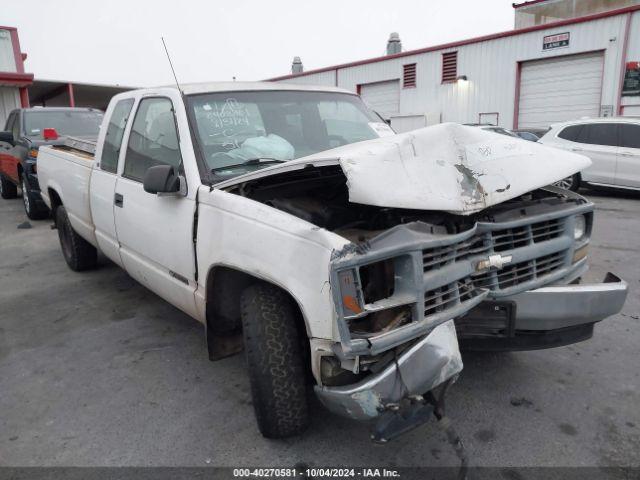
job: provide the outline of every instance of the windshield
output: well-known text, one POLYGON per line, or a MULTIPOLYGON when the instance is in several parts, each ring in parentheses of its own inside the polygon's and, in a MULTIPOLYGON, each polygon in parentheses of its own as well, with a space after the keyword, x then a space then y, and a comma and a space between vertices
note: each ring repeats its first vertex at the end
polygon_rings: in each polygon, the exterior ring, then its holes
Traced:
POLYGON ((31 111, 25 112, 24 119, 25 132, 28 137, 40 137, 44 128, 53 128, 57 131, 58 135, 65 136, 97 136, 100 125, 103 117, 103 113, 99 111, 81 110, 44 110, 40 111, 31 111))
POLYGON ((198 140, 209 170, 214 170, 217 176, 233 176, 267 166, 276 161, 287 161, 340 146, 379 137, 392 130, 370 111, 356 95, 337 93, 305 91, 245 91, 192 95, 188 100, 190 110, 196 123, 198 140), (249 162, 256 159, 268 159, 272 162, 249 162))

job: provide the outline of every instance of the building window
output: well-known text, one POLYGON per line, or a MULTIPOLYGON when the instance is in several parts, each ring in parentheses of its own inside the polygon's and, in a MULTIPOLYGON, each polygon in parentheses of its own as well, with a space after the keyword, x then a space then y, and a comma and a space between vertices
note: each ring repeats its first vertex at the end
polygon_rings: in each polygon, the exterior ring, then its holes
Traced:
POLYGON ((416 87, 416 63, 411 64, 403 65, 403 88, 412 88, 416 87))
POLYGON ((442 83, 456 81, 457 77, 457 51, 442 54, 442 83))

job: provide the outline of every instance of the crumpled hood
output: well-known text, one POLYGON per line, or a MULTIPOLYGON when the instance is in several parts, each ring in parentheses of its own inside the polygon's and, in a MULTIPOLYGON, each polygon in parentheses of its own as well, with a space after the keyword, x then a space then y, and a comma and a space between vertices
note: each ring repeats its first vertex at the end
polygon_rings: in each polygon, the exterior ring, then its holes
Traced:
POLYGON ((470 214, 552 183, 584 169, 592 163, 587 157, 536 143, 454 123, 444 123, 410 132, 348 145, 237 177, 217 185, 218 189, 253 179, 303 168, 310 164, 319 166, 338 162, 345 173, 351 202, 376 206, 428 210, 440 210, 458 214, 470 214))

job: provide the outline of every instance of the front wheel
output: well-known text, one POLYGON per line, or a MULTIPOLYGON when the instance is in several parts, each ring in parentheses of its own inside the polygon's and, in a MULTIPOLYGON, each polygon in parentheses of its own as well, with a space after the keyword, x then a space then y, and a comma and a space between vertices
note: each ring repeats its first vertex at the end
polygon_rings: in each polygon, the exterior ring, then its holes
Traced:
POLYGON ((65 207, 60 206, 55 209, 55 219, 62 251, 66 262, 71 269, 75 271, 80 271, 90 269, 95 267, 97 263, 97 249, 76 233, 69 220, 65 207))
POLYGON ((577 173, 573 175, 565 178, 557 182, 553 183, 553 185, 570 191, 577 192, 580 186, 581 180, 580 175, 581 174, 577 173))
POLYGON ((281 438, 303 433, 309 422, 303 341, 297 320, 297 308, 289 296, 283 290, 271 285, 262 283, 246 288, 241 297, 241 313, 246 356, 248 365, 253 404, 258 425, 262 435, 268 438, 281 438))
POLYGON ((34 195, 31 191, 27 180, 24 175, 22 178, 21 190, 22 188, 22 195, 25 211, 29 219, 35 220, 47 218, 49 212, 38 205, 34 195))
POLYGON ((17 189, 16 185, 11 182, 4 177, 0 175, 0 196, 4 199, 12 199, 17 197, 17 189))

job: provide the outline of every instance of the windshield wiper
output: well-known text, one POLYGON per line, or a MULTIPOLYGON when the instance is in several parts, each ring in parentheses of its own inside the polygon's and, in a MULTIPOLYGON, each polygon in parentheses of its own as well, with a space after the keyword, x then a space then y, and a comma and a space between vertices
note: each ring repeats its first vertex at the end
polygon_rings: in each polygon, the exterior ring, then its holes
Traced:
POLYGON ((283 163, 287 161, 273 158, 261 157, 259 158, 253 158, 237 164, 227 165, 219 167, 212 168, 211 171, 214 172, 222 170, 229 169, 246 166, 261 165, 279 163, 283 163))

